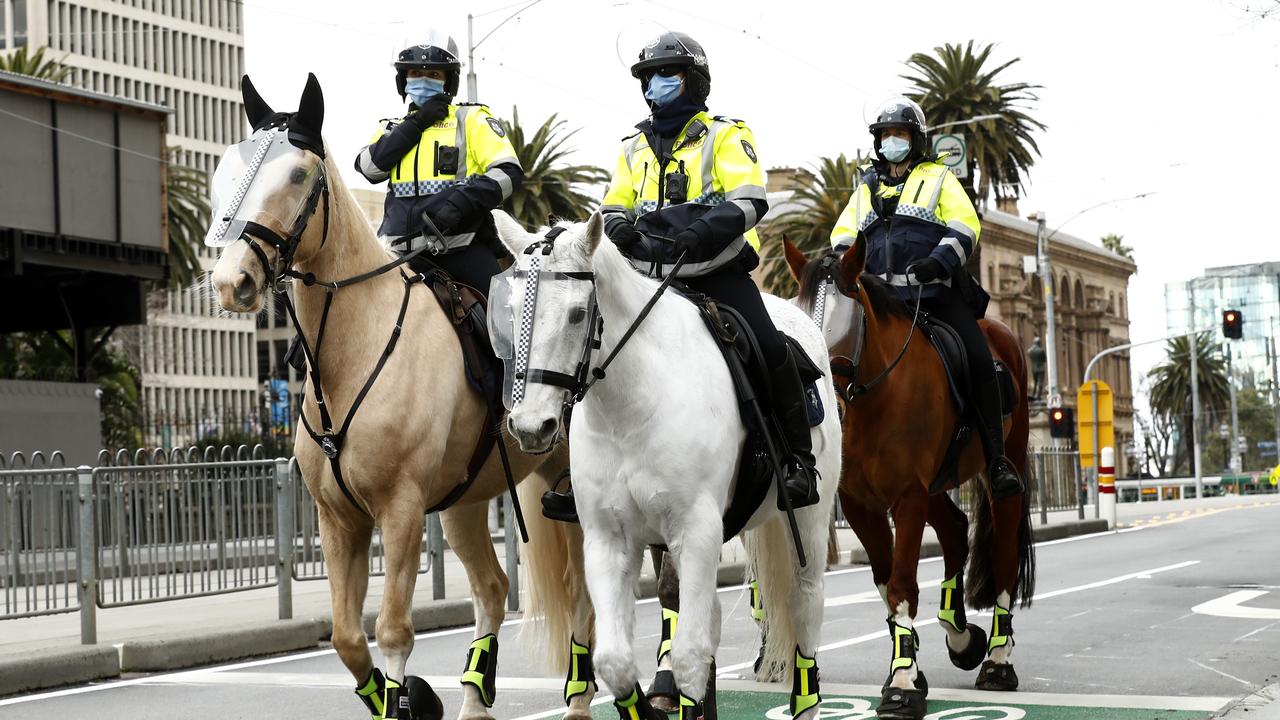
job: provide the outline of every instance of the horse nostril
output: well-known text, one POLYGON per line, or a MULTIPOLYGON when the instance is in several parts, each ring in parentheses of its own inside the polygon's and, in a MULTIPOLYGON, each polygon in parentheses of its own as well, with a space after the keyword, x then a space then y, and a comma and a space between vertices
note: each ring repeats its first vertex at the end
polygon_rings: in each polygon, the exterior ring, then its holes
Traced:
POLYGON ((544 437, 552 434, 557 430, 558 424, 558 420, 554 418, 548 418, 541 423, 541 432, 544 437))
POLYGON ((243 302, 247 302, 253 299, 257 293, 257 289, 253 280, 250 274, 246 272, 241 272, 235 284, 235 291, 237 298, 243 302))

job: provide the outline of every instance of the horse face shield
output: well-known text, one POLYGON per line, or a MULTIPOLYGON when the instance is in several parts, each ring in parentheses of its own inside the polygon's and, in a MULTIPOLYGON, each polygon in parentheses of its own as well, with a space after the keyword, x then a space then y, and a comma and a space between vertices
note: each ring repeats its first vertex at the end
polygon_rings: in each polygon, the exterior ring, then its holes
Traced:
POLYGON ((551 385, 561 389, 555 401, 562 405, 569 401, 568 396, 584 381, 597 323, 594 289, 587 274, 558 272, 540 269, 548 258, 536 251, 518 256, 515 265, 491 281, 488 318, 490 337, 496 354, 504 363, 503 401, 506 408, 515 411, 534 391, 533 384, 551 385))
POLYGON ((238 240, 257 226, 276 234, 281 239, 296 232, 305 220, 320 188, 322 162, 319 157, 290 143, 287 130, 268 128, 256 132, 249 138, 228 148, 215 172, 211 186, 211 225, 205 239, 206 246, 222 248, 238 240))

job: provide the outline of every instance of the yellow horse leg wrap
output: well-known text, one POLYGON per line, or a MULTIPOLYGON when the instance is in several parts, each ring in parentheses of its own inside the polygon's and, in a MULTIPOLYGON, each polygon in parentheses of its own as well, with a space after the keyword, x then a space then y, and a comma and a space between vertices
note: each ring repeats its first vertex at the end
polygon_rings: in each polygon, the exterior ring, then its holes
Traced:
POLYGON ((496 635, 491 633, 475 640, 471 643, 464 672, 461 678, 461 684, 475 686, 485 707, 492 707, 496 692, 496 665, 498 645, 496 635))
POLYGON ((564 691, 565 701, 567 705, 574 697, 588 693, 591 685, 595 679, 590 648, 576 642, 576 638, 571 638, 571 648, 570 665, 564 691))
POLYGON ((613 703, 619 714, 620 720, 649 720, 649 712, 641 713, 642 709, 649 705, 643 694, 637 682, 629 696, 623 699, 615 699, 613 703))
POLYGON ((940 622, 948 625, 957 632, 964 632, 967 628, 967 621, 963 599, 964 589, 962 572, 955 575, 941 583, 941 595, 940 608, 937 616, 940 622))
POLYGON ((678 612, 666 608, 662 608, 662 637, 657 653, 657 662, 661 663, 662 659, 671 651, 673 638, 676 633, 678 622, 678 612))
POLYGON ((999 647, 1013 644, 1012 618, 1011 611, 996 604, 993 609, 992 629, 987 649, 988 653, 999 647))
POLYGON ((816 659, 804 656, 797 645, 795 656, 793 686, 790 701, 790 711, 792 718, 818 704, 821 700, 816 659))
POLYGON ((373 720, 384 720, 385 714, 385 693, 387 682, 380 670, 375 667, 371 671, 368 679, 363 685, 356 688, 355 693, 370 711, 373 720))
POLYGON ((919 637, 913 628, 905 627, 897 624, 891 617, 888 622, 893 643, 893 658, 890 672, 908 668, 915 662, 919 644, 919 637))
POLYGON ((750 584, 751 602, 751 617, 757 621, 764 621, 764 611, 763 600, 758 581, 753 580, 750 584))

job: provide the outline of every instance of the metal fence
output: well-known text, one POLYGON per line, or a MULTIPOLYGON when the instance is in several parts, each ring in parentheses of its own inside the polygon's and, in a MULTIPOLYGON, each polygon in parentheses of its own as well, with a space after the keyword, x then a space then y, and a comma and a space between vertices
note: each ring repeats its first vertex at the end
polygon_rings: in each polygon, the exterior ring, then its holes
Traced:
MULTIPOLYGON (((238 447, 100 454, 95 466, 65 467, 61 454, 0 457, 0 620, 80 611, 82 643, 96 642, 96 608, 111 608, 264 588, 277 587, 280 618, 292 617, 292 581, 325 579, 325 565, 320 543, 316 507, 301 478, 295 459, 268 458, 262 447, 238 447)), ((434 513, 424 527, 421 573, 432 572, 433 596, 445 597, 442 531, 434 513)), ((384 550, 376 527, 370 554, 370 575, 384 575, 384 550)))
POLYGON ((75 550, 79 542, 77 502, 78 481, 75 469, 55 467, 64 463, 59 453, 47 458, 40 452, 29 458, 19 452, 7 459, 0 455, 0 618, 16 618, 76 611, 81 607, 76 586, 75 550))

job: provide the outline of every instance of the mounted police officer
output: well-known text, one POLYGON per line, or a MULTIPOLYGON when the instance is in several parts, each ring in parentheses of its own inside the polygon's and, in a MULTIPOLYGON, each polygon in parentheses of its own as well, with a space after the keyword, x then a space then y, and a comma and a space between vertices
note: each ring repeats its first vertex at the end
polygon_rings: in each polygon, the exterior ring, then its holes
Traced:
POLYGON ((794 507, 815 504, 818 499, 805 395, 795 360, 786 341, 775 327, 749 272, 759 264, 759 238, 754 227, 768 209, 763 176, 751 131, 743 122, 709 115, 705 103, 711 88, 709 65, 702 45, 684 33, 666 32, 648 43, 631 69, 653 114, 625 142, 601 209, 607 234, 638 271, 659 279, 669 273, 681 253, 688 255, 676 276, 692 289, 738 311, 750 325, 761 347, 771 380, 773 411, 782 424, 792 455, 784 485, 794 507))
POLYGON ((499 246, 490 211, 502 204, 523 181, 524 174, 504 127, 484 105, 453 102, 459 86, 461 64, 454 39, 433 30, 423 44, 402 49, 395 62, 397 92, 410 101, 409 112, 401 119, 383 120, 369 145, 362 149, 355 162, 356 169, 372 183, 391 181, 379 234, 388 238, 393 249, 403 254, 427 245, 424 254, 458 280, 487 295, 491 278, 499 272, 495 254, 499 246), (443 243, 429 228, 424 218, 428 218, 443 235, 443 243))
POLYGON ((993 497, 1003 498, 1021 491, 1023 486, 1011 461, 1005 456, 999 390, 992 355, 976 320, 985 313, 985 295, 963 268, 977 244, 981 225, 973 204, 956 177, 929 150, 926 120, 920 106, 905 97, 888 101, 870 127, 876 159, 862 169, 859 184, 831 234, 832 245, 841 252, 851 246, 860 232, 867 241, 866 271, 886 281, 900 298, 913 304, 919 292, 921 308, 957 330, 969 357, 971 399, 978 417, 977 426, 989 467, 988 475, 993 497))

